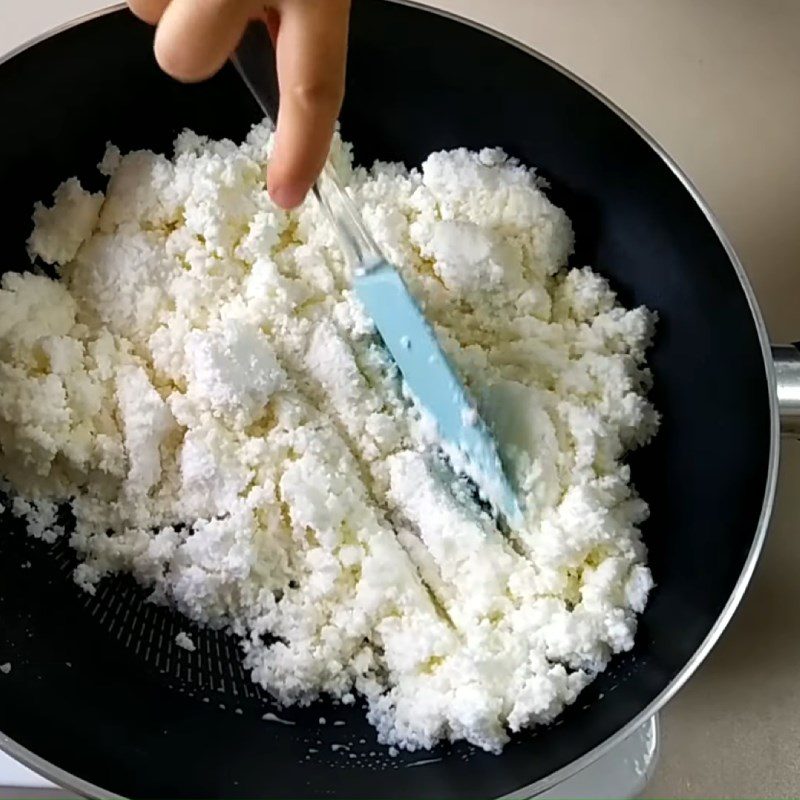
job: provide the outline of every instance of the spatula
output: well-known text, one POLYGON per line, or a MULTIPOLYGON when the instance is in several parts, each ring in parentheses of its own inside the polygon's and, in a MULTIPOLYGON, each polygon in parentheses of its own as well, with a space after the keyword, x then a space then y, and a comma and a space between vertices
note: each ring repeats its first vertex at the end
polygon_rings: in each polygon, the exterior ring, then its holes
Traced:
MULTIPOLYGON (((400 371, 412 397, 434 420, 443 449, 456 471, 464 474, 476 484, 480 496, 513 527, 521 525, 522 515, 516 495, 505 473, 492 435, 441 348, 433 330, 396 268, 385 259, 364 224, 355 206, 338 181, 334 168, 329 160, 312 191, 338 232, 342 247, 353 268, 353 287, 400 371)), ((231 60, 264 113, 273 120, 277 119, 279 95, 275 81, 274 52, 263 25, 251 22, 231 60)))

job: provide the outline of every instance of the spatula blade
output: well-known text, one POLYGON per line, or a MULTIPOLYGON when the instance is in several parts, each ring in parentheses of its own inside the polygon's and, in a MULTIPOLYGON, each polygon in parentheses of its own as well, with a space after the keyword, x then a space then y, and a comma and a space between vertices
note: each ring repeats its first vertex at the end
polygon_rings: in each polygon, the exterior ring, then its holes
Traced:
POLYGON ((412 395, 433 418, 445 448, 457 471, 462 471, 475 482, 481 495, 515 527, 521 525, 522 515, 516 495, 504 471, 491 431, 478 414, 475 406, 442 349, 432 328, 398 272, 391 264, 383 260, 356 273, 353 284, 356 295, 367 311, 399 369, 412 395))

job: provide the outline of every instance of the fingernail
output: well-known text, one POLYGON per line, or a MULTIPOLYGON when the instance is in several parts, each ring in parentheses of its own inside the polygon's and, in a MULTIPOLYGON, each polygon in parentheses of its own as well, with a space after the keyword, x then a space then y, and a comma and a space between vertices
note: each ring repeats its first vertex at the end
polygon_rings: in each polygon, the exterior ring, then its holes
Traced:
POLYGON ((295 208, 300 205, 303 201, 307 192, 307 188, 299 184, 285 184, 270 188, 270 195, 273 201, 279 206, 287 210, 295 208))

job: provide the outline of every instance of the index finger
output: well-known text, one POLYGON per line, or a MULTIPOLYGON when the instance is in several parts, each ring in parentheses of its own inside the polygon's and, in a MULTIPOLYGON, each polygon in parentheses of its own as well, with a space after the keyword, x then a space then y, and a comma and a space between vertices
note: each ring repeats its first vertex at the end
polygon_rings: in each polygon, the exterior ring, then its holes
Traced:
POLYGON ((276 39, 276 54, 280 99, 275 146, 268 172, 268 189, 277 204, 287 208, 296 206, 302 201, 324 166, 342 101, 344 90, 350 0, 285 0, 280 6, 280 22, 276 39))

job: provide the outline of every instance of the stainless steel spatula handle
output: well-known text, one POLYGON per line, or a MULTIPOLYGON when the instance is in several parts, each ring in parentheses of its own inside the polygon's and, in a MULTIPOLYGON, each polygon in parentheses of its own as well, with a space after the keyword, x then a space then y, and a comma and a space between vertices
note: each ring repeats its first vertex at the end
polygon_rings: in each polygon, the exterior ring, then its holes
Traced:
MULTIPOLYGON (((383 257, 377 245, 365 227, 358 211, 338 180, 334 166, 327 160, 322 173, 311 190, 337 229, 347 257, 354 268, 366 268, 380 261, 383 257)), ((279 109, 279 93, 276 76, 274 51, 264 25, 254 22, 249 24, 238 47, 231 60, 267 117, 276 123, 279 109)))

